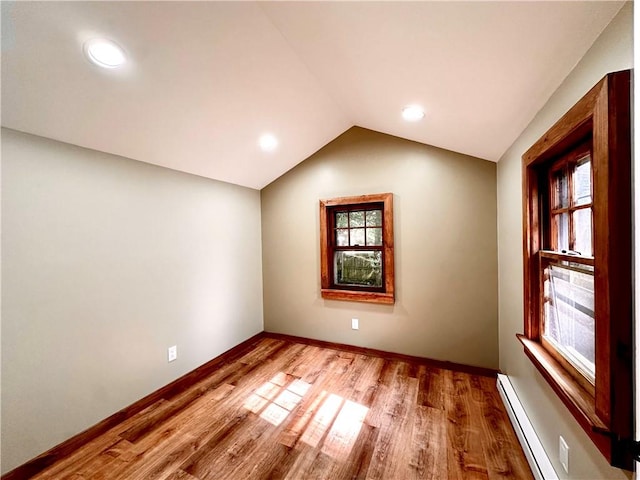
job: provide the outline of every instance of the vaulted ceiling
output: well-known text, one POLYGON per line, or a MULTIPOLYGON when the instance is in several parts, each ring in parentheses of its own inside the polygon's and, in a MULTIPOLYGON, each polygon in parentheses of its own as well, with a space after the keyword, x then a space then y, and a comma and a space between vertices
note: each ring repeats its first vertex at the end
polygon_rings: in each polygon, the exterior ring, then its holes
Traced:
POLYGON ((476 2, 2 2, 2 126, 219 180, 255 188, 263 187, 355 125, 497 162, 620 9, 623 2, 476 2), (105 70, 89 62, 83 54, 83 43, 96 36, 111 39, 124 48, 128 61, 122 68, 105 70), (401 109, 411 103, 424 107, 426 117, 412 124, 402 120, 401 109), (263 152, 258 145, 259 135, 269 132, 280 142, 273 152, 263 152))

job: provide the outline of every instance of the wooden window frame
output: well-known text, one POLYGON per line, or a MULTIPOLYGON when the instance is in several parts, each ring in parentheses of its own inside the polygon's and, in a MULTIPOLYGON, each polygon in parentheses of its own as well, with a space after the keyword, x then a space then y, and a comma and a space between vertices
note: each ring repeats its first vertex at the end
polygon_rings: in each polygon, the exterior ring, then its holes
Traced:
POLYGON ((324 200, 320 200, 320 246, 321 268, 321 296, 326 299, 388 304, 393 304, 395 299, 394 262, 393 219, 393 193, 388 193, 345 197, 324 200), (382 226, 383 286, 377 288, 355 287, 342 287, 338 288, 332 283, 333 273, 333 259, 335 248, 335 240, 333 236, 333 227, 332 212, 344 208, 352 210, 371 208, 372 204, 380 204, 382 211, 382 226))
MULTIPOLYGON (((590 137, 552 163, 548 170, 548 184, 551 185, 551 190, 555 192, 553 185, 555 182, 554 174, 560 171, 564 171, 567 176, 567 189, 568 193, 567 206, 565 207, 556 206, 556 200, 555 195, 549 192, 549 204, 547 209, 550 213, 550 217, 564 213, 568 214, 569 240, 568 251, 575 251, 575 231, 574 226, 573 213, 579 210, 589 208, 593 208, 593 166, 591 169, 592 173, 591 180, 591 202, 575 205, 571 193, 573 191, 574 173, 577 163, 587 154, 593 157, 592 138, 590 137)), ((552 245, 557 252, 559 248, 556 243, 557 238, 557 229, 555 224, 552 220, 543 233, 548 236, 543 243, 552 245)), ((593 247, 593 236, 590 243, 593 247)))
POLYGON ((608 74, 598 83, 523 155, 524 335, 518 335, 526 354, 610 464, 620 468, 633 469, 633 459, 629 447, 633 437, 633 425, 632 264, 630 98, 631 74, 629 70, 608 74), (541 343, 541 288, 539 276, 544 229, 543 202, 545 174, 554 160, 589 137, 592 139, 593 239, 595 278, 595 354, 596 374, 594 391, 590 392, 541 343))

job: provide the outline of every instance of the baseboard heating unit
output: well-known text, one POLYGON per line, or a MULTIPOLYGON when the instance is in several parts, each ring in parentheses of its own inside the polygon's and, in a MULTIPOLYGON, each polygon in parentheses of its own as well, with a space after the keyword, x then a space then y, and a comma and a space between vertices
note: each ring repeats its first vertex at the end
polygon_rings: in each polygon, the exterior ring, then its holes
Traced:
POLYGON ((533 475, 536 480, 558 480, 558 477, 545 451, 522 406, 512 386, 508 376, 502 374, 498 374, 497 383, 497 388, 504 404, 509 417, 532 471, 533 475))

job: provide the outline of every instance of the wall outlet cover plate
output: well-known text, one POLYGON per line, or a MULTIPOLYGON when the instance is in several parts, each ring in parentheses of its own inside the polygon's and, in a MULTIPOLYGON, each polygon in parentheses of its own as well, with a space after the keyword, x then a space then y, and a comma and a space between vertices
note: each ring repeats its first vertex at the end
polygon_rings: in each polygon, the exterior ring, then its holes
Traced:
POLYGON ((174 346, 168 348, 168 362, 171 362, 177 359, 177 346, 174 345, 174 346))
POLYGON ((562 436, 559 436, 559 460, 564 470, 568 474, 569 472, 569 447, 565 440, 562 436))

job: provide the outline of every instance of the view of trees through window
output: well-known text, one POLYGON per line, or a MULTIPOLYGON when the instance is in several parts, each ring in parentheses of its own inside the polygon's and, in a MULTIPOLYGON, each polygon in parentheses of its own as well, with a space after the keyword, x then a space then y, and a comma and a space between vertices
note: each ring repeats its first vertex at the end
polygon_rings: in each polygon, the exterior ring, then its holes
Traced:
POLYGON ((395 303, 393 212, 393 193, 380 193, 319 200, 321 295, 323 299, 389 304, 395 303))
POLYGON ((382 220, 383 216, 381 207, 369 210, 334 211, 334 223, 335 227, 334 268, 334 283, 339 286, 382 287, 383 279, 382 245, 383 247, 382 220))

